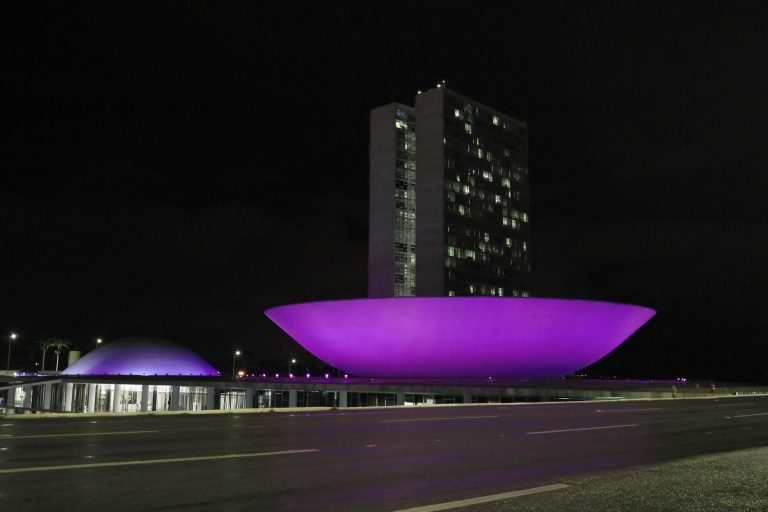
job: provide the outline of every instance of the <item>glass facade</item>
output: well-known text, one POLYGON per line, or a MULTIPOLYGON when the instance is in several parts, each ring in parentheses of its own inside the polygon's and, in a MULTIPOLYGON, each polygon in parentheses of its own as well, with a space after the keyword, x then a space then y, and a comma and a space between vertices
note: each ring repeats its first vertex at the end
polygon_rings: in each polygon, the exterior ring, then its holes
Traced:
POLYGON ((396 133, 395 184, 395 212, 394 285, 394 296, 415 296, 416 234, 415 230, 416 214, 416 196, 415 187, 416 173, 415 156, 416 144, 415 121, 413 113, 396 107, 394 126, 396 133))
POLYGON ((395 103, 373 110, 371 130, 371 230, 369 240, 369 294, 373 297, 389 296, 402 297, 422 295, 527 297, 530 293, 530 247, 527 124, 440 86, 417 96, 415 108, 395 103), (423 273, 420 278, 417 274, 417 257, 423 273), (417 175, 420 182, 417 192, 417 175))
POLYGON ((529 293, 530 270, 529 245, 529 200, 527 142, 527 127, 523 122, 507 117, 458 95, 445 91, 443 110, 445 250, 444 259, 445 291, 448 296, 469 296, 473 295, 527 297, 529 293))

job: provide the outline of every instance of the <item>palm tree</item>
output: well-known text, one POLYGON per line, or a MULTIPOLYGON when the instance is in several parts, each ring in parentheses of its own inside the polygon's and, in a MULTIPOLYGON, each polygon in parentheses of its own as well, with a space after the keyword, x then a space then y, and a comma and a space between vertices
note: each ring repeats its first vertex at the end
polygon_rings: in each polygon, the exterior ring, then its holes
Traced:
POLYGON ((51 344, 51 348, 53 348, 56 355, 56 364, 55 371, 58 371, 60 354, 61 354, 62 350, 71 348, 72 344, 68 341, 63 339, 57 339, 51 344))
POLYGON ((48 349, 53 348, 56 355, 56 371, 58 371, 60 353, 63 349, 67 349, 71 348, 71 343, 67 340, 58 338, 54 338, 45 338, 38 341, 37 344, 42 350, 42 358, 41 371, 45 371, 45 362, 48 349))

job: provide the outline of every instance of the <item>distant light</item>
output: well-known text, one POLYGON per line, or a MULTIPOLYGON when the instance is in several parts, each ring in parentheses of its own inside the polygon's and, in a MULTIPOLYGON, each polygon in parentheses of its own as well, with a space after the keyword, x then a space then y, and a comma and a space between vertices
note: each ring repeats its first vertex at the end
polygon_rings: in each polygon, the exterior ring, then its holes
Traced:
POLYGON ((241 355, 241 351, 240 350, 236 350, 235 353, 236 357, 237 356, 241 355))
POLYGON ((296 359, 291 359, 291 363, 294 364, 296 363, 296 359))
POLYGON ((279 377, 279 373, 276 373, 275 376, 276 378, 279 377))
POLYGON ((344 374, 344 377, 345 379, 348 378, 348 374, 344 374))
POLYGON ((437 88, 440 88, 441 86, 441 85, 439 82, 437 85, 437 88))
POLYGON ((17 334, 15 333, 11 333, 10 335, 10 339, 13 340, 15 340, 17 338, 17 334))
POLYGON ((418 89, 417 94, 421 94, 422 92, 423 91, 419 90, 418 89))
POLYGON ((102 338, 97 338, 97 341, 96 339, 97 344, 101 344, 103 342, 102 338))
POLYGON ((294 378, 294 374, 292 373, 290 373, 289 376, 289 378, 294 378))
POLYGON ((263 372, 261 376, 265 378, 266 378, 266 374, 264 373, 263 372))
POLYGON ((239 377, 243 377, 245 374, 246 373, 242 370, 241 370, 237 372, 237 374, 239 377))
POLYGON ((326 380, 327 379, 329 378, 329 374, 327 372, 325 375, 326 380))
POLYGON ((310 374, 308 372, 306 375, 306 378, 310 378, 310 374))

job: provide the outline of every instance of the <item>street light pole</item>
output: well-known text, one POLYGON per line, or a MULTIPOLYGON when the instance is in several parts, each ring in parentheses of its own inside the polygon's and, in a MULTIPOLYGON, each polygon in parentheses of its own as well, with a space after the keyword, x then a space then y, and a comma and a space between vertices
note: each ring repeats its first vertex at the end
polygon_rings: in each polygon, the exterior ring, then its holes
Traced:
POLYGON ((240 355, 242 353, 238 350, 237 349, 234 353, 233 358, 232 373, 232 377, 234 380, 235 376, 235 371, 236 357, 240 355))
POLYGON ((292 365, 296 363, 296 359, 294 358, 295 359, 291 359, 289 364, 288 371, 288 375, 290 379, 291 373, 291 369, 292 365))
POLYGON ((11 333, 9 337, 8 349, 7 360, 7 366, 6 370, 9 371, 10 369, 11 344, 17 337, 17 333, 11 333))
POLYGON ((103 342, 102 338, 97 338, 96 341, 96 347, 98 348, 102 343, 103 342))

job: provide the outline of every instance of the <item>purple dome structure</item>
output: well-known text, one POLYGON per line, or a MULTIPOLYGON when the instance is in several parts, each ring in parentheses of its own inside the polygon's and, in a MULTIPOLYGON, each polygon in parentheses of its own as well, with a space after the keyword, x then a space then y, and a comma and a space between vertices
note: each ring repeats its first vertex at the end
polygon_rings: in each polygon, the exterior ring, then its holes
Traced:
POLYGON ((302 303, 271 308, 264 313, 312 354, 329 364, 355 375, 370 377, 456 378, 519 377, 560 377, 584 368, 607 355, 656 314, 647 307, 595 301, 534 298, 458 297, 413 297, 364 299, 302 303))
POLYGON ((65 375, 140 375, 149 376, 153 375, 172 376, 220 376, 219 372, 198 355, 183 346, 158 338, 135 337, 124 339, 107 344, 89 353, 61 373, 65 375))

